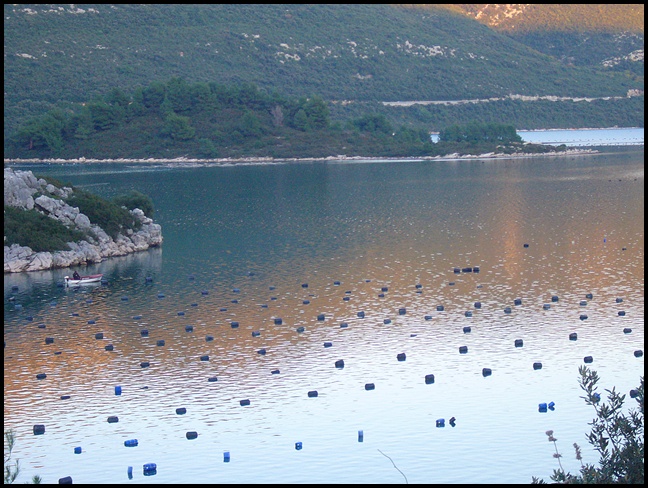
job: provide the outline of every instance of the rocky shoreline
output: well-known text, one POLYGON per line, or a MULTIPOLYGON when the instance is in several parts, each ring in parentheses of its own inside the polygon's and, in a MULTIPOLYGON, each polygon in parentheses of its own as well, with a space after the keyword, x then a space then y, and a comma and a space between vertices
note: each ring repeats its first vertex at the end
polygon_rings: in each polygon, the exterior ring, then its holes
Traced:
POLYGON ((115 240, 98 226, 91 223, 88 217, 62 200, 74 191, 69 187, 58 188, 42 179, 37 179, 31 171, 22 171, 4 167, 4 205, 27 209, 34 209, 65 224, 89 235, 87 240, 66 243, 71 250, 48 252, 34 252, 31 248, 14 244, 10 246, 4 246, 4 273, 10 273, 45 270, 55 268, 63 268, 100 262, 105 258, 124 255, 162 245, 163 239, 160 225, 155 223, 138 208, 130 211, 142 224, 140 230, 136 231, 129 230, 125 235, 119 234, 115 240))
POLYGON ((5 165, 10 164, 79 164, 92 163, 157 164, 190 165, 204 165, 257 164, 278 164, 296 162, 334 161, 438 161, 464 159, 505 159, 534 157, 586 155, 595 154, 600 151, 591 149, 574 148, 563 151, 556 151, 544 153, 487 153, 476 155, 454 153, 441 156, 393 157, 350 156, 340 155, 317 158, 284 158, 262 157, 227 158, 206 159, 182 157, 168 159, 164 158, 133 159, 125 158, 103 159, 86 158, 84 157, 69 159, 52 158, 46 159, 4 159, 5 165))

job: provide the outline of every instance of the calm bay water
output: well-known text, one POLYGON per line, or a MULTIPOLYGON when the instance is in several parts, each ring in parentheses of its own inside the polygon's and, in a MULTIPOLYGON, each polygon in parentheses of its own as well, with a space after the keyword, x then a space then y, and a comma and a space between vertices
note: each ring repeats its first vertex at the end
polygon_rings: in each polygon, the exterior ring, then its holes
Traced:
POLYGON ((594 412, 579 397, 578 368, 589 355, 604 387, 626 392, 638 385, 645 361, 633 355, 644 343, 644 158, 643 149, 577 157, 421 162, 342 162, 179 168, 150 165, 69 165, 28 166, 37 174, 47 174, 108 197, 133 189, 152 195, 165 240, 161 248, 92 265, 80 272, 103 272, 108 284, 68 290, 59 286, 68 269, 5 276, 4 422, 18 434, 15 455, 22 460, 22 482, 39 473, 49 483, 69 475, 77 483, 405 483, 456 483, 528 483, 533 475, 547 478, 557 464, 544 431, 553 429, 567 470, 578 471, 571 444, 580 443, 587 463, 599 459, 584 439, 594 412), (143 464, 157 463, 156 475, 143 476, 143 464), (556 410, 540 413, 537 404, 554 401, 556 410), (45 435, 33 435, 33 424, 45 424, 45 435), (124 447, 127 439, 138 439, 138 447, 124 447), (477 265, 479 272, 453 272, 477 265), (492 376, 483 377, 482 368, 492 368, 492 376))

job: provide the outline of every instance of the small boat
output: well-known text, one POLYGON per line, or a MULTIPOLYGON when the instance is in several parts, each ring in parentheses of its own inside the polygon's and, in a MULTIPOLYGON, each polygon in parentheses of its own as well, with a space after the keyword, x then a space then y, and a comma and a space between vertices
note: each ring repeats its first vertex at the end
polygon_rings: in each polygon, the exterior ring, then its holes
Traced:
POLYGON ((100 282, 104 274, 95 274, 91 275, 81 276, 80 279, 76 280, 67 276, 64 277, 65 283, 67 286, 76 285, 80 285, 84 284, 100 282))

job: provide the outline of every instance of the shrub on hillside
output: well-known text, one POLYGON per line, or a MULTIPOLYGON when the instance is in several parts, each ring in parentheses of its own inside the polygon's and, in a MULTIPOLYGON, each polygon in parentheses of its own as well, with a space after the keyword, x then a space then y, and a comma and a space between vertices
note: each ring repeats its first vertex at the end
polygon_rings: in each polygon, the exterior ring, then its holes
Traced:
POLYGON ((146 216, 153 219, 154 211, 153 203, 150 197, 135 190, 132 190, 125 194, 116 196, 111 201, 117 205, 125 207, 130 210, 137 208, 143 211, 146 216))
POLYGON ((134 217, 129 211, 114 203, 80 189, 75 189, 74 194, 66 200, 68 204, 79 208, 80 212, 86 215, 92 223, 97 225, 103 229, 108 235, 115 239, 119 233, 123 233, 129 229, 138 230, 141 226, 141 222, 134 217))
POLYGON ((66 243, 81 240, 85 238, 84 234, 76 230, 70 229, 59 221, 44 215, 35 210, 26 210, 4 205, 4 234, 6 238, 5 245, 17 244, 29 247, 35 252, 70 250, 66 243))

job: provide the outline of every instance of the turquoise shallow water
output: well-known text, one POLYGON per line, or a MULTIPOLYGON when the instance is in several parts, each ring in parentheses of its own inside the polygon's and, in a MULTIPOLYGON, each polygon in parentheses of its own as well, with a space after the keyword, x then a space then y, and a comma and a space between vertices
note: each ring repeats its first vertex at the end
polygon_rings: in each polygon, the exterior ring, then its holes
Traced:
POLYGON ((591 355, 604 387, 629 392, 643 373, 643 358, 633 355, 644 343, 644 251, 643 150, 580 157, 428 162, 309 163, 176 169, 159 165, 48 165, 29 167, 37 174, 48 174, 108 197, 133 189, 152 195, 165 240, 161 248, 92 265, 82 272, 103 272, 108 284, 68 290, 59 286, 67 269, 5 276, 5 425, 18 433, 15 455, 22 460, 22 482, 39 473, 49 483, 70 475, 76 483, 405 483, 491 483, 528 483, 533 475, 547 478, 557 464, 544 432, 554 429, 566 469, 578 470, 570 444, 582 444, 586 462, 597 460, 584 438, 593 413, 579 397, 578 368, 591 355), (538 413, 538 403, 555 401, 556 410, 538 413), (157 463, 157 473, 144 476, 145 463, 157 463), (33 435, 34 424, 45 424, 45 435, 33 435), (136 447, 123 446, 128 439, 139 439, 136 447))

